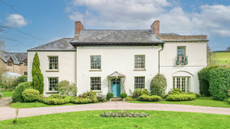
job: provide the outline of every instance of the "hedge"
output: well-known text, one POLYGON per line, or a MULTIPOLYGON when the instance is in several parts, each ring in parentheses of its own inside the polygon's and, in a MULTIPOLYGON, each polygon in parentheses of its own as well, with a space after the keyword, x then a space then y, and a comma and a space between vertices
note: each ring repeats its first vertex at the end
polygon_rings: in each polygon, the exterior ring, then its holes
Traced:
POLYGON ((76 104, 83 104, 90 103, 93 101, 87 98, 75 97, 71 97, 70 102, 76 104))
POLYGON ((165 95, 165 91, 167 86, 167 82, 166 79, 163 74, 158 74, 151 80, 150 87, 150 91, 151 95, 157 95, 163 97, 165 95))
POLYGON ((24 83, 20 83, 16 88, 13 94, 12 98, 12 102, 24 102, 22 95, 22 93, 25 89, 29 88, 33 89, 31 87, 31 82, 22 82, 24 83))
POLYGON ((70 102, 70 98, 72 98, 70 96, 66 96, 56 95, 52 95, 48 97, 43 99, 43 103, 50 105, 59 105, 66 104, 70 102))
POLYGON ((214 99, 218 100, 222 100, 221 101, 228 98, 229 97, 228 92, 228 91, 230 88, 230 69, 228 68, 226 68, 215 66, 211 67, 208 67, 203 69, 198 73, 200 84, 200 94, 203 94, 207 96, 210 95, 212 95, 214 99), (208 85, 209 83, 209 87, 208 85))
POLYGON ((183 93, 185 94, 171 94, 166 97, 166 100, 169 101, 184 101, 195 100, 196 99, 196 95, 194 94, 187 94, 183 93))
POLYGON ((34 102, 38 100, 39 100, 39 96, 40 94, 38 90, 32 89, 27 89, 22 92, 22 96, 24 100, 24 102, 34 102))
POLYGON ((139 97, 138 96, 138 101, 148 101, 153 102, 160 101, 162 98, 159 96, 155 95, 151 96, 147 95, 143 95, 139 97))

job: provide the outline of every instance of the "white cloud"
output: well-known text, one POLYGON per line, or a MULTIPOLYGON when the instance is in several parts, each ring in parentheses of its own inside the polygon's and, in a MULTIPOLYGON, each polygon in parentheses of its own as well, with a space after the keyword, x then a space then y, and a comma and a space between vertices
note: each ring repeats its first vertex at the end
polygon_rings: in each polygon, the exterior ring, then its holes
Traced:
POLYGON ((72 12, 72 7, 66 7, 65 10, 65 12, 72 12))
MULTIPOLYGON (((86 27, 91 28, 100 28, 123 29, 143 29, 150 28, 151 23, 156 19, 160 20, 160 31, 166 33, 176 33, 184 35, 188 35, 193 34, 197 35, 200 34, 204 34, 210 36, 226 37, 230 37, 230 6, 218 5, 203 5, 191 13, 184 11, 181 6, 180 2, 172 1, 172 4, 166 0, 108 0, 73 0, 73 8, 80 6, 86 6, 88 10, 86 12, 86 27)), ((84 15, 78 11, 71 11, 73 12, 67 16, 74 21, 80 20, 83 24, 84 15)))
POLYGON ((21 15, 19 14, 11 14, 6 18, 7 22, 6 25, 12 27, 20 27, 25 26, 29 23, 25 20, 27 19, 23 19, 25 18, 21 15))

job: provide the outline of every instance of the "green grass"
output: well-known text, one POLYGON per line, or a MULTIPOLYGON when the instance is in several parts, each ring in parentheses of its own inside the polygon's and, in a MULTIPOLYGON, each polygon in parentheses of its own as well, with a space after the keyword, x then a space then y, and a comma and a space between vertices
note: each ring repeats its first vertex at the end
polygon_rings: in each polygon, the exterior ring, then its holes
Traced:
MULTIPOLYGON (((29 117, 22 118, 18 118, 17 124, 12 124, 12 120, 0 121, 0 129, 25 129, 29 128, 30 129, 34 128, 45 129, 43 128, 52 129, 68 129, 73 128, 80 129, 84 128, 85 129, 91 128, 96 129, 100 128, 113 129, 128 129, 137 128, 136 125, 143 129, 180 129, 178 128, 195 129, 225 129, 230 128, 230 124, 229 123, 230 119, 230 115, 219 115, 213 114, 193 113, 179 112, 159 111, 142 111, 150 115, 146 118, 126 118, 122 117, 118 118, 107 118, 98 116, 104 111, 84 111, 82 112, 76 112, 64 113, 45 115, 29 117)), ((19 113, 20 115, 20 110, 19 113)))
POLYGON ((213 100, 212 98, 208 97, 202 97, 198 98, 196 100, 188 101, 165 101, 155 102, 151 102, 135 101, 128 101, 126 102, 135 103, 147 103, 162 104, 175 104, 188 105, 203 106, 217 107, 221 107, 230 108, 230 104, 226 102, 213 100))
POLYGON ((221 65, 229 65, 230 63, 230 52, 216 52, 215 54, 214 52, 213 58, 221 65))
POLYGON ((33 108, 42 107, 46 107, 61 106, 75 105, 77 104, 68 103, 70 104, 58 105, 48 105, 43 103, 37 102, 28 103, 24 103, 16 102, 18 103, 13 103, 9 106, 12 108, 33 108))
POLYGON ((2 91, 4 92, 0 92, 1 93, 3 94, 3 97, 12 97, 13 93, 13 91, 2 91))

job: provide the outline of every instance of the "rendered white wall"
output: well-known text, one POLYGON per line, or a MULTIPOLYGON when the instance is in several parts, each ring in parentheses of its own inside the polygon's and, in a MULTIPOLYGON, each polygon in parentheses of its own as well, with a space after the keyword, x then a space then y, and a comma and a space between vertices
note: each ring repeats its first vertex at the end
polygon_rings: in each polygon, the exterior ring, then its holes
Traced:
POLYGON ((108 87, 107 76, 111 74, 115 71, 117 71, 122 74, 126 75, 125 87, 126 93, 130 94, 129 93, 129 89, 134 90, 134 77, 137 76, 145 76, 145 88, 149 89, 151 79, 157 74, 158 70, 158 46, 131 46, 127 47, 123 46, 115 46, 113 47, 77 47, 77 80, 78 94, 81 94, 85 92, 90 91, 90 77, 101 77, 101 92, 105 95, 108 91, 108 87), (93 55, 101 55, 101 70, 103 71, 97 72, 90 72, 90 56, 93 55), (134 56, 136 55, 145 55, 145 67, 146 71, 134 71, 134 56))
MULTIPOLYGON (((76 72, 75 62, 76 64, 75 59, 76 53, 75 51, 69 52, 64 51, 56 52, 46 52, 48 51, 40 52, 41 51, 37 52, 40 60, 40 68, 42 73, 44 77, 44 95, 49 90, 48 86, 49 86, 48 82, 48 78, 51 77, 58 77, 59 79, 59 81, 66 80, 70 81, 71 83, 75 83, 76 78, 75 74, 76 76, 75 70, 76 72), (48 72, 45 70, 49 70, 48 67, 48 62, 49 64, 48 57, 49 56, 58 56, 58 62, 59 72, 48 72)), ((29 51, 28 54, 28 81, 32 81, 32 64, 34 56, 36 52, 33 52, 29 51)))
POLYGON ((197 93, 199 93, 199 87, 198 72, 203 68, 207 66, 207 59, 206 61, 207 54, 206 56, 207 50, 207 42, 197 42, 199 43, 193 42, 179 42, 181 43, 175 42, 166 42, 164 46, 164 50, 161 53, 161 74, 162 74, 166 77, 167 81, 167 87, 166 92, 167 94, 169 90, 173 88, 173 76, 188 76, 191 78, 190 85, 190 91, 197 93), (181 65, 176 65, 177 47, 178 46, 186 46, 186 54, 188 57, 188 64, 183 66, 181 65))

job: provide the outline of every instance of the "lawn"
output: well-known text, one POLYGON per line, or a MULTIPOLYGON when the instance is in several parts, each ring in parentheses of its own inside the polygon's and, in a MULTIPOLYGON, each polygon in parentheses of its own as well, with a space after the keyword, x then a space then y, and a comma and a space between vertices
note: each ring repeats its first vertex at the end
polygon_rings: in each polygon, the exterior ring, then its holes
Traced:
MULTIPOLYGON (((218 128, 223 129, 230 128, 229 120, 230 122, 230 116, 226 115, 207 114, 199 113, 174 112, 164 111, 142 111, 150 115, 146 118, 123 118, 125 117, 117 118, 107 118, 98 116, 104 111, 81 111, 83 112, 78 112, 62 113, 46 115, 37 116, 21 118, 18 117, 17 124, 12 124, 12 120, 0 121, 0 128, 5 129, 11 128, 15 129, 38 128, 42 129, 45 128, 54 128, 52 129, 61 128, 59 129, 66 128, 95 128, 93 129, 102 128, 118 129, 120 128, 124 129, 137 128, 138 125, 140 128, 162 129, 183 128, 192 128, 196 129, 203 128, 216 129, 218 128)), ((20 110, 19 113, 20 115, 20 110)))
POLYGON ((12 97, 13 93, 13 91, 2 91, 4 92, 0 92, 1 93, 3 94, 3 97, 12 97))
POLYGON ((76 104, 68 103, 70 104, 58 105, 48 105, 43 103, 37 102, 28 103, 24 103, 16 102, 18 103, 13 103, 9 106, 12 108, 30 108, 45 107, 60 106, 77 105, 76 104))
POLYGON ((213 54, 213 58, 218 61, 219 64, 222 65, 229 65, 230 63, 230 52, 217 52, 213 54))
POLYGON ((151 102, 135 101, 128 101, 126 102, 135 103, 147 103, 162 104, 175 104, 188 105, 203 106, 218 107, 223 107, 230 108, 230 104, 226 102, 213 100, 211 97, 200 97, 195 100, 189 101, 165 101, 155 102, 151 102))

